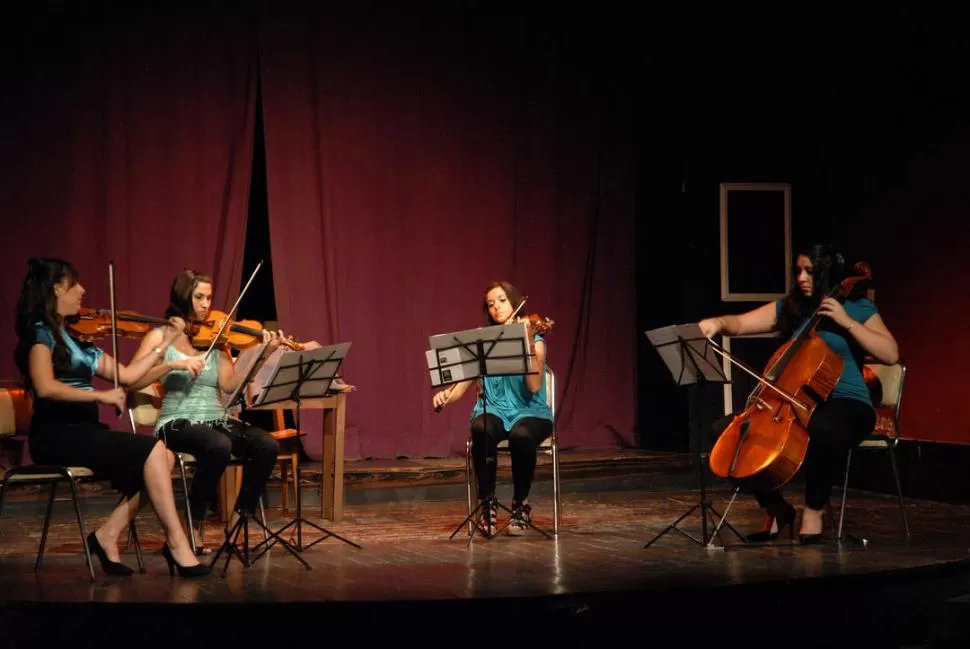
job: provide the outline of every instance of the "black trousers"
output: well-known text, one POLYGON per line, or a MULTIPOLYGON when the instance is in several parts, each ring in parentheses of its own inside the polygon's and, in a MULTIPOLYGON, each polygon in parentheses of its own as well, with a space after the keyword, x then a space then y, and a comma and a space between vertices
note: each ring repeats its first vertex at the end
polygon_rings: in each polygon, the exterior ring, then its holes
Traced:
POLYGON ((477 477, 479 499, 494 496, 497 476, 497 451, 498 443, 507 439, 511 458, 514 494, 513 501, 520 504, 528 497, 534 476, 539 445, 552 434, 553 425, 550 420, 532 417, 527 417, 519 420, 510 431, 505 430, 501 419, 494 415, 488 414, 477 417, 471 424, 473 461, 477 477))
MULTIPOLYGON (((856 446, 873 431, 876 421, 875 411, 867 404, 855 399, 831 398, 818 405, 809 421, 809 441, 803 466, 805 485, 805 506, 820 511, 828 503, 831 489, 838 481, 844 470, 848 451, 856 446)), ((754 494, 760 506, 773 516, 779 517, 788 506, 780 489, 754 494)), ((734 416, 729 416, 714 422, 715 433, 719 435, 729 424, 734 416)))
POLYGON ((279 452, 278 442, 265 430, 234 419, 228 421, 193 423, 183 418, 166 423, 158 433, 171 451, 193 454, 198 461, 196 473, 190 489, 189 504, 194 521, 201 521, 216 500, 218 483, 230 460, 230 455, 234 455, 243 461, 243 479, 234 509, 243 512, 253 512, 276 463, 279 452))

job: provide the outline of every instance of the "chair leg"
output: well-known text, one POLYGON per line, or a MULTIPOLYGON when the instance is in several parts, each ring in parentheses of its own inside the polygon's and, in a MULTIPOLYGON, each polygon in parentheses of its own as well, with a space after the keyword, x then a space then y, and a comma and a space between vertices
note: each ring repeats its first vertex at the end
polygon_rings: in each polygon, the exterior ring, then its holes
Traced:
POLYGON ((561 514, 561 496, 560 483, 559 464, 558 443, 555 439, 552 446, 553 480, 553 484, 554 498, 553 502, 554 512, 554 534, 558 537, 561 514))
MULTIPOLYGON (((54 500, 57 486, 57 482, 51 483, 51 486, 45 516, 41 539, 35 564, 35 571, 39 571, 41 568, 48 535, 49 527, 51 520, 54 500)), ((82 545, 87 549, 86 538, 86 534, 84 534, 82 528, 82 545)))
POLYGON ((895 455, 894 447, 890 445, 888 449, 890 459, 897 492, 897 498, 903 523, 906 540, 910 540, 910 530, 905 510, 897 461, 895 455))
POLYGON ((146 569, 144 565, 140 543, 137 532, 136 520, 132 520, 129 524, 129 537, 135 548, 136 560, 140 574, 146 574, 146 569))
POLYGON ((282 512, 284 516, 288 516, 289 512, 289 481, 286 460, 282 459, 279 461, 280 471, 281 503, 282 512))
POLYGON ((184 460, 180 454, 175 454, 179 467, 184 499, 186 516, 187 530, 191 546, 194 554, 198 555, 198 550, 196 542, 190 504, 189 493, 184 460))
MULTIPOLYGON (((470 440, 466 442, 466 485, 467 507, 467 512, 470 517, 474 510, 472 488, 472 484, 474 468, 472 459, 471 442, 470 440)), ((469 521, 468 526, 468 532, 469 536, 474 535, 475 527, 473 522, 469 521)))
POLYGON ((0 482, 0 516, 2 516, 4 501, 5 503, 5 497, 8 484, 8 480, 3 480, 5 481, 0 482))
POLYGON ((258 504, 260 519, 261 524, 262 522, 264 541, 268 541, 267 524, 264 507, 264 503, 262 495, 258 499, 258 504))
POLYGON ((839 541, 843 540, 843 526, 846 502, 847 500, 847 491, 851 460, 852 450, 847 451, 846 464, 840 509, 840 513, 836 538, 839 541))
POLYGON ((94 573, 92 558, 87 543, 87 533, 85 528, 84 519, 81 513, 79 505, 79 496, 76 480, 70 480, 70 484, 74 506, 80 530, 81 538, 87 564, 89 571, 89 575, 92 582, 96 581, 94 573))

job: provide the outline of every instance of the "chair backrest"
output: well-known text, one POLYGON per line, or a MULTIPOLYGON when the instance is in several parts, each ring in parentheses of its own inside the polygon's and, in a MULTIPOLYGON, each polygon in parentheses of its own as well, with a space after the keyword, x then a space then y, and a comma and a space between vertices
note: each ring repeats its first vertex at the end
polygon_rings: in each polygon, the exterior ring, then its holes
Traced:
POLYGON ((153 427, 158 418, 164 391, 160 383, 156 382, 139 390, 128 393, 128 413, 133 432, 137 431, 137 426, 153 427))
POLYGON ((19 387, 0 388, 0 437, 7 437, 26 432, 29 428, 32 411, 32 402, 24 389, 19 387))
MULTIPOLYGON (((555 432, 556 404, 556 379, 555 374, 551 368, 547 364, 545 368, 546 388, 546 402, 553 415, 553 425, 555 432)), ((543 441, 539 446, 544 448, 552 446, 552 435, 543 441)))
POLYGON ((898 441, 900 433, 900 412, 906 376, 906 364, 899 362, 891 365, 875 362, 869 362, 864 364, 864 374, 867 379, 877 416, 877 421, 872 437, 879 438, 885 438, 894 443, 898 441))

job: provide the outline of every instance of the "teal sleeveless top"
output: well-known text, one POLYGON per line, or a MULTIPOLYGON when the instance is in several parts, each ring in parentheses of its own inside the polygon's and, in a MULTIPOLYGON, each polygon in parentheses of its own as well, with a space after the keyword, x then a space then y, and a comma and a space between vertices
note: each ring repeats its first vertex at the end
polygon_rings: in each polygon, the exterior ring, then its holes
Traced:
MULTIPOLYGON (((546 402, 547 394, 547 383, 544 371, 540 390, 534 393, 529 390, 524 375, 504 376, 489 376, 484 379, 484 389, 487 402, 483 405, 481 396, 475 403, 470 419, 473 420, 484 412, 500 418, 507 432, 520 420, 527 417, 534 417, 553 421, 554 417, 546 402)), ((536 342, 543 341, 543 337, 535 333, 534 338, 536 342)))
MULTIPOLYGON (((168 422, 179 419, 186 419, 193 423, 225 421, 227 417, 221 392, 218 386, 220 355, 215 350, 209 357, 203 372, 193 380, 191 374, 184 370, 173 370, 164 375, 161 380, 165 392, 155 428, 156 433, 168 422)), ((180 360, 191 357, 180 352, 171 345, 165 349, 164 361, 180 360)))
MULTIPOLYGON (((852 398, 872 406, 871 396, 862 373, 862 366, 865 352, 862 347, 847 330, 826 317, 822 319, 816 331, 829 347, 843 358, 844 364, 842 375, 828 398, 852 398)), ((864 298, 856 300, 846 300, 843 305, 848 315, 861 325, 878 312, 874 303, 870 300, 864 298)), ((807 319, 803 319, 795 328, 792 338, 796 336, 807 323, 807 319)), ((776 300, 776 314, 781 314, 782 300, 776 300)))

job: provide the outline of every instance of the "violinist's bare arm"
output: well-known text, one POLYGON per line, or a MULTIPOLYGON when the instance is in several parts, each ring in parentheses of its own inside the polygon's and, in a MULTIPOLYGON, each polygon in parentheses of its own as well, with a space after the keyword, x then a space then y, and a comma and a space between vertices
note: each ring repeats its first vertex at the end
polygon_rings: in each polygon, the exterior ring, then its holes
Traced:
POLYGON ((733 336, 767 333, 774 331, 777 325, 776 306, 774 302, 770 302, 760 307, 739 315, 725 315, 702 320, 698 323, 704 335, 709 338, 719 334, 733 336))
MULTIPOLYGON (((174 327, 167 327, 163 330, 159 329, 148 332, 142 342, 142 347, 150 339, 158 342, 145 353, 137 353, 129 365, 117 362, 118 374, 118 383, 132 389, 139 389, 149 384, 170 369, 166 367, 162 371, 158 371, 157 366, 165 348, 179 335, 180 330, 174 327)), ((97 375, 105 380, 114 381, 114 360, 109 354, 103 354, 99 360, 97 375)))
POLYGON ((53 368, 52 352, 47 346, 38 343, 31 347, 28 358, 28 368, 34 392, 38 398, 76 402, 96 402, 115 405, 120 409, 124 408, 125 398, 123 388, 104 390, 86 390, 68 385, 56 378, 53 368))
POLYGON ((469 380, 457 383, 442 390, 435 394, 433 398, 433 405, 435 408, 442 407, 454 402, 458 401, 472 384, 475 380, 469 380))
POLYGON ((246 374, 240 367, 238 372, 231 354, 227 345, 218 345, 212 350, 212 354, 218 354, 219 358, 218 387, 224 393, 230 393, 234 392, 246 374))
MULTIPOLYGON (((194 379, 203 370, 203 361, 199 358, 188 358, 170 361, 162 361, 165 349, 172 341, 168 339, 164 330, 157 327, 144 336, 132 360, 133 365, 140 362, 143 358, 150 357, 152 365, 141 377, 127 385, 130 390, 139 390, 155 382, 170 371, 175 370, 181 370, 188 371, 194 379)), ((177 331, 172 336, 173 340, 178 335, 177 331)), ((177 326, 178 331, 182 331, 177 326)))

